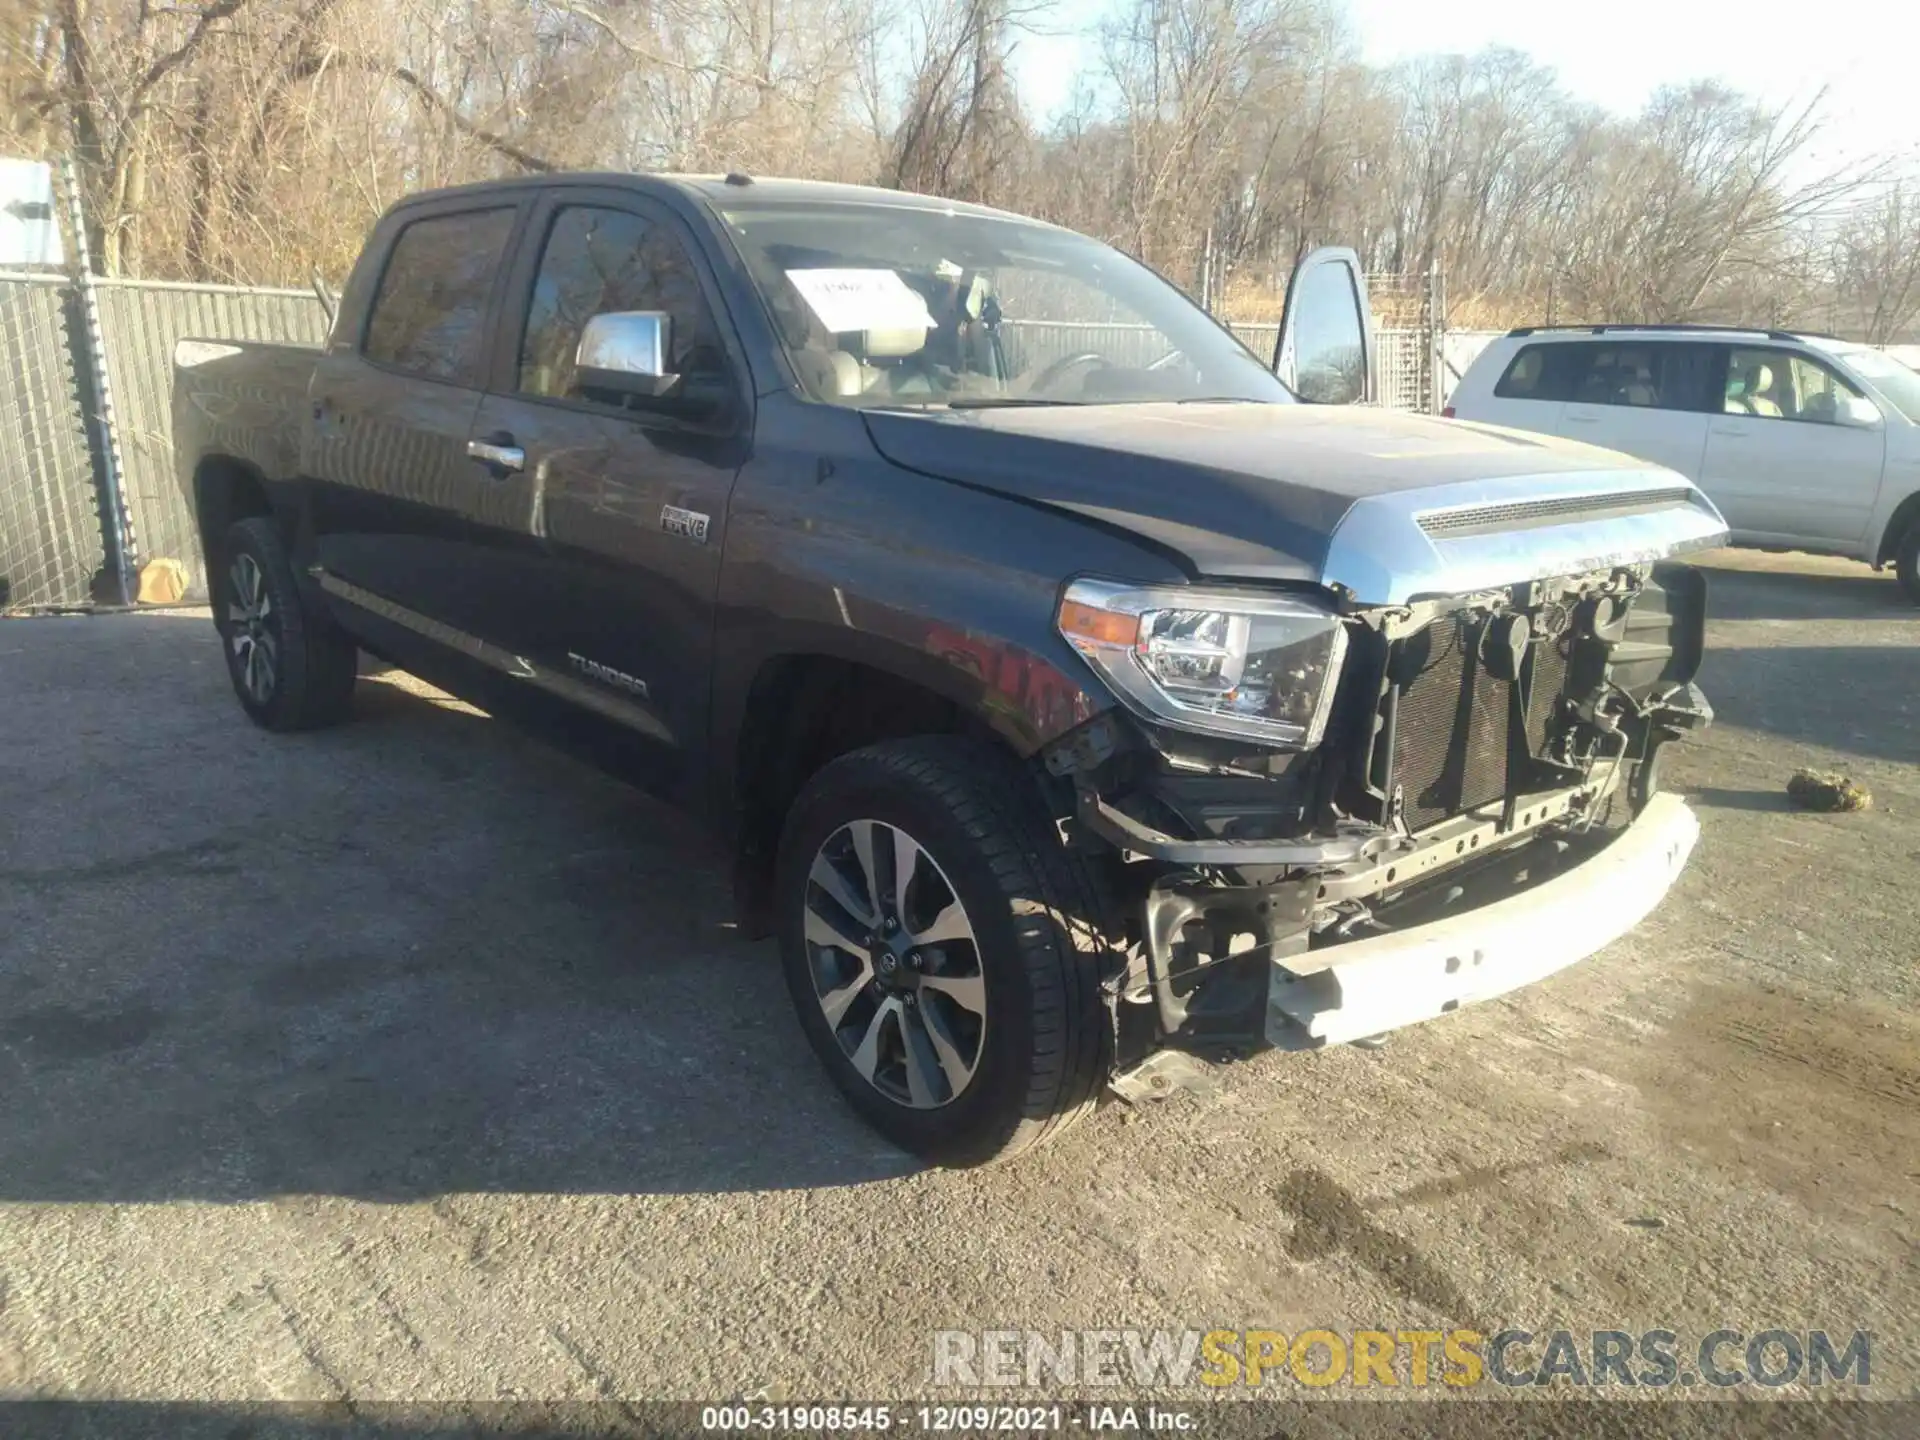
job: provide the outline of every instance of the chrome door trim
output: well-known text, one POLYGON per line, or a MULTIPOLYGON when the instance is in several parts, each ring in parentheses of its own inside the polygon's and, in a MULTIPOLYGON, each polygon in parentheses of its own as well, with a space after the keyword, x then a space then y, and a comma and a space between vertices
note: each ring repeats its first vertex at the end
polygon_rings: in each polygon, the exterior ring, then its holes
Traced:
POLYGON ((573 676, 553 670, 475 636, 403 606, 315 566, 309 572, 327 594, 401 626, 511 678, 523 680, 540 689, 642 733, 661 744, 678 745, 671 731, 653 711, 601 690, 573 676))

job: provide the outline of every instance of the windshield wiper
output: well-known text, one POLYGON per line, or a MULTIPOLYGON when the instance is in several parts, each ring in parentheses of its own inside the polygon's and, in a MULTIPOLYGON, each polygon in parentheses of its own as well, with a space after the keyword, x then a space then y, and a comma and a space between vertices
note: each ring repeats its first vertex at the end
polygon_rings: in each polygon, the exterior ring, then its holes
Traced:
POLYGON ((1090 403, 1084 401, 1024 396, 954 396, 946 402, 949 409, 1074 406, 1090 403))

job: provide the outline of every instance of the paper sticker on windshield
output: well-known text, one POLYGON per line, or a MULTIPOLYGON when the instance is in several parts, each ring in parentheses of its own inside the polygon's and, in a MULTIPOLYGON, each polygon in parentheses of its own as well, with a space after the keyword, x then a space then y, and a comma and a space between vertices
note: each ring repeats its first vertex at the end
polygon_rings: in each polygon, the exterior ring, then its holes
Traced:
POLYGON ((826 329, 834 333, 868 330, 930 329, 935 324, 923 298, 891 269, 823 268, 788 270, 786 275, 826 329))

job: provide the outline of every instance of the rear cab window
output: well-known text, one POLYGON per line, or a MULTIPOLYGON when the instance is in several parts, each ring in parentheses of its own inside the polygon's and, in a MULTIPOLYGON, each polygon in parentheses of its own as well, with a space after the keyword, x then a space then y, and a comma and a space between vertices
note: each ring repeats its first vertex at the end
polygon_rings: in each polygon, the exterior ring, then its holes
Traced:
POLYGON ((486 342, 485 325, 489 302, 514 226, 516 208, 511 205, 425 217, 405 225, 394 242, 370 310, 363 350, 368 361, 426 378, 460 385, 476 385, 486 342))

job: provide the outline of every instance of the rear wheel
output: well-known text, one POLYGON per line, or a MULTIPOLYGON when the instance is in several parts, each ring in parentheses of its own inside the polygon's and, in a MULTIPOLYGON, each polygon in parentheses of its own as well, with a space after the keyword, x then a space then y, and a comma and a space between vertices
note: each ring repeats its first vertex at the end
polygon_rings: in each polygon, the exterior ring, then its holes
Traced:
POLYGON ((1108 1027, 1100 989, 1098 946, 1086 894, 1030 781, 1010 759, 989 748, 942 736, 878 745, 835 760, 809 781, 788 817, 781 843, 775 891, 784 969, 803 1029, 837 1086, 867 1121, 900 1146, 936 1162, 967 1165, 1007 1158, 1055 1134, 1091 1108, 1105 1075, 1108 1027))
POLYGON ((326 613, 309 608, 303 601, 280 538, 269 519, 256 517, 238 522, 227 531, 223 548, 224 573, 210 578, 216 620, 236 696, 251 719, 269 730, 289 731, 324 727, 347 719, 357 670, 357 647, 326 613))
POLYGON ((1909 599, 1920 606, 1920 519, 1916 519, 1909 527, 1899 542, 1896 551, 1896 570, 1899 581, 1909 599))

